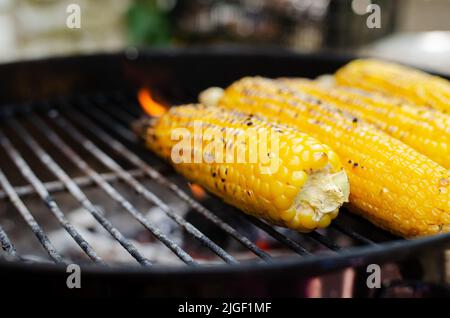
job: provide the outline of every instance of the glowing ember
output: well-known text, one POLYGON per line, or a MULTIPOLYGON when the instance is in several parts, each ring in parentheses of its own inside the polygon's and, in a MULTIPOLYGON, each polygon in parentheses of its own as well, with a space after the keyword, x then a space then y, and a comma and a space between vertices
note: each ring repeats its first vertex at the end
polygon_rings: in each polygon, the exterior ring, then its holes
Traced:
POLYGON ((152 97, 149 90, 144 88, 139 90, 138 95, 138 99, 143 110, 149 115, 153 117, 158 117, 162 115, 167 111, 167 107, 155 101, 152 97))
POLYGON ((266 251, 270 250, 270 244, 267 240, 261 239, 257 239, 256 244, 259 248, 266 251))
POLYGON ((194 197, 195 198, 198 200, 202 200, 206 197, 206 193, 205 191, 200 185, 192 183, 189 183, 189 186, 194 197))

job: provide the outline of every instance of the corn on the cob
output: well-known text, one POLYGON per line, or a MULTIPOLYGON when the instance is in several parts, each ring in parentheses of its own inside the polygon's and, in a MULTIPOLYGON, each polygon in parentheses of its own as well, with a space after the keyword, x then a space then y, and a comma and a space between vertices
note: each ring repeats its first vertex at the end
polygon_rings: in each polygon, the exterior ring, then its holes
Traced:
POLYGON ((220 106, 259 115, 295 127, 328 145, 340 156, 349 177, 351 190, 350 202, 354 210, 378 225, 396 234, 406 237, 414 237, 450 231, 450 172, 405 144, 380 131, 376 127, 359 121, 354 116, 348 116, 342 111, 325 104, 310 95, 305 95, 291 89, 282 83, 272 80, 260 78, 245 78, 228 87, 219 101, 220 106))
POLYGON ((160 118, 147 120, 144 129, 138 128, 146 141, 147 146, 160 156, 171 162, 176 170, 192 182, 199 184, 229 203, 249 214, 263 218, 273 223, 303 232, 307 232, 328 226, 337 215, 340 206, 348 200, 349 190, 348 180, 338 157, 330 148, 305 134, 291 128, 276 126, 254 117, 239 112, 213 107, 206 108, 201 105, 187 105, 172 108, 160 118), (253 137, 249 130, 266 136, 271 140, 278 138, 278 146, 258 149, 270 149, 263 152, 279 164, 271 170, 267 170, 268 165, 259 160, 250 160, 251 140, 243 138, 235 141, 236 136, 244 136, 253 137), (179 150, 179 140, 174 140, 173 135, 179 128, 184 129, 184 138, 195 138, 186 144, 195 146, 190 149, 182 149, 183 155, 188 155, 187 160, 181 161, 174 157, 179 150), (234 156, 219 160, 213 160, 220 151, 230 153, 234 156), (244 160, 239 161, 234 154, 244 149, 244 160), (201 161, 191 160, 200 154, 201 161), (207 147, 214 141, 214 148, 207 147))
POLYGON ((414 106, 394 97, 388 98, 376 93, 371 93, 351 88, 339 86, 332 87, 328 85, 324 87, 318 82, 309 81, 304 79, 280 79, 287 85, 302 92, 312 95, 318 99, 344 110, 361 119, 370 122, 380 129, 410 146, 450 170, 450 116, 429 108, 420 106, 414 106))
POLYGON ((336 72, 335 76, 338 84, 356 87, 372 91, 380 92, 399 97, 413 103, 433 108, 441 111, 450 115, 450 82, 443 78, 437 76, 433 76, 424 72, 408 67, 382 61, 370 59, 354 60, 336 72))

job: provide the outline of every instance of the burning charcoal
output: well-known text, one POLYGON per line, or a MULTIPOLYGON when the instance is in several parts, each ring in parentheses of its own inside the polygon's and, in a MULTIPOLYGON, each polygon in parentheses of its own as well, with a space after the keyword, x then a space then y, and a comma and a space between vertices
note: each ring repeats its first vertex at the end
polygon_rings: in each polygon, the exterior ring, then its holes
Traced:
MULTIPOLYGON (((96 221, 88 212, 83 209, 78 209, 69 214, 69 218, 72 223, 93 247, 94 249, 105 261, 117 263, 128 263, 132 261, 130 254, 105 230, 96 221)), ((134 240, 130 240, 141 252, 143 256, 149 259, 152 263, 175 264, 182 264, 182 261, 172 252, 159 242, 143 243, 134 240)), ((53 232, 49 234, 50 239, 54 244, 57 250, 61 251, 62 254, 69 255, 72 260, 82 260, 86 259, 81 249, 69 239, 67 239, 67 233, 62 229, 53 232)))

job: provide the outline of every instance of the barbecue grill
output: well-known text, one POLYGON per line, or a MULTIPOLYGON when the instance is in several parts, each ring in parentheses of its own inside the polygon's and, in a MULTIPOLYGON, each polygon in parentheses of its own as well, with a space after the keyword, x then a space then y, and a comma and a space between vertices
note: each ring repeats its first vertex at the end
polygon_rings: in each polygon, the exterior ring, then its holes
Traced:
MULTIPOLYGON (((322 55, 301 55, 279 50, 225 49, 190 49, 139 51, 132 48, 122 53, 21 62, 1 66, 0 123, 0 245, 0 277, 2 284, 18 291, 47 289, 61 293, 96 294, 180 295, 202 296, 225 295, 231 296, 308 295, 308 287, 313 279, 351 268, 355 268, 353 293, 382 295, 365 287, 366 265, 391 263, 399 266, 402 280, 410 287, 425 279, 438 283, 444 282, 445 272, 444 249, 450 245, 450 234, 407 241, 389 234, 343 208, 341 214, 328 229, 302 234, 277 227, 242 213, 207 194, 193 192, 188 182, 144 148, 130 128, 132 122, 143 115, 137 97, 139 89, 149 90, 156 100, 168 104, 194 102, 201 90, 211 86, 224 86, 245 75, 313 77, 333 72, 351 58, 322 55), (66 266, 71 263, 81 264, 83 289, 71 290, 66 287, 66 266)), ((448 292, 441 286, 439 292, 448 292)))

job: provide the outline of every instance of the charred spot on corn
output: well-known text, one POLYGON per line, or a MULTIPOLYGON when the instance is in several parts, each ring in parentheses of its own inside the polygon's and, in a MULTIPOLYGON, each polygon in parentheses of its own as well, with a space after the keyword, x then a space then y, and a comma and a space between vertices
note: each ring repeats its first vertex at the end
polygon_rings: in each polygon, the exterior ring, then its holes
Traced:
MULTIPOLYGON (((351 203, 357 212, 379 226, 401 236, 410 237, 436 234, 440 229, 435 224, 448 224, 441 229, 450 229, 450 191, 438 184, 442 177, 449 179, 449 171, 434 161, 369 123, 368 116, 361 116, 354 114, 345 107, 341 109, 324 97, 319 97, 323 102, 319 105, 307 96, 311 95, 302 88, 290 87, 281 81, 257 77, 240 79, 224 90, 224 96, 220 99, 219 106, 253 113, 307 133, 328 145, 346 162, 344 170, 348 173, 352 190, 351 203), (283 94, 279 93, 279 87, 283 87, 283 94), (244 99, 242 93, 245 89, 247 95, 244 99), (353 118, 358 118, 357 124, 353 123, 353 118)), ((440 151, 430 151, 437 154, 434 158, 441 159, 442 164, 449 164, 446 149, 450 149, 447 142, 436 143, 433 139, 442 140, 442 136, 448 136, 448 131, 436 128, 428 145, 435 150, 444 145, 440 151)), ((427 121, 428 129, 434 121, 431 117, 439 118, 440 125, 445 127, 449 121, 445 117, 434 112, 427 121)), ((399 135, 404 136, 404 142, 409 138, 405 131, 414 131, 406 129, 400 130, 399 135)), ((386 122, 388 117, 383 115, 386 122)))
MULTIPOLYGON (((159 138, 147 138, 147 145, 158 154, 170 159, 165 152, 163 155, 160 151, 161 144, 173 148, 176 142, 170 139, 171 130, 181 126, 193 131, 192 121, 197 118, 207 123, 203 126, 225 132, 226 128, 232 129, 232 136, 242 135, 249 129, 259 129, 279 138, 279 151, 268 150, 262 154, 266 159, 279 161, 279 167, 273 171, 258 163, 219 163, 172 163, 176 170, 193 182, 200 185, 245 212, 265 219, 275 224, 306 232, 322 227, 326 227, 337 216, 339 208, 344 202, 348 201, 349 189, 347 177, 337 156, 331 149, 309 136, 294 129, 268 122, 256 116, 217 107, 203 107, 199 105, 173 107, 149 128, 159 138)), ((241 146, 248 150, 250 145, 246 141, 234 142, 226 139, 220 146, 234 150, 241 146)))

